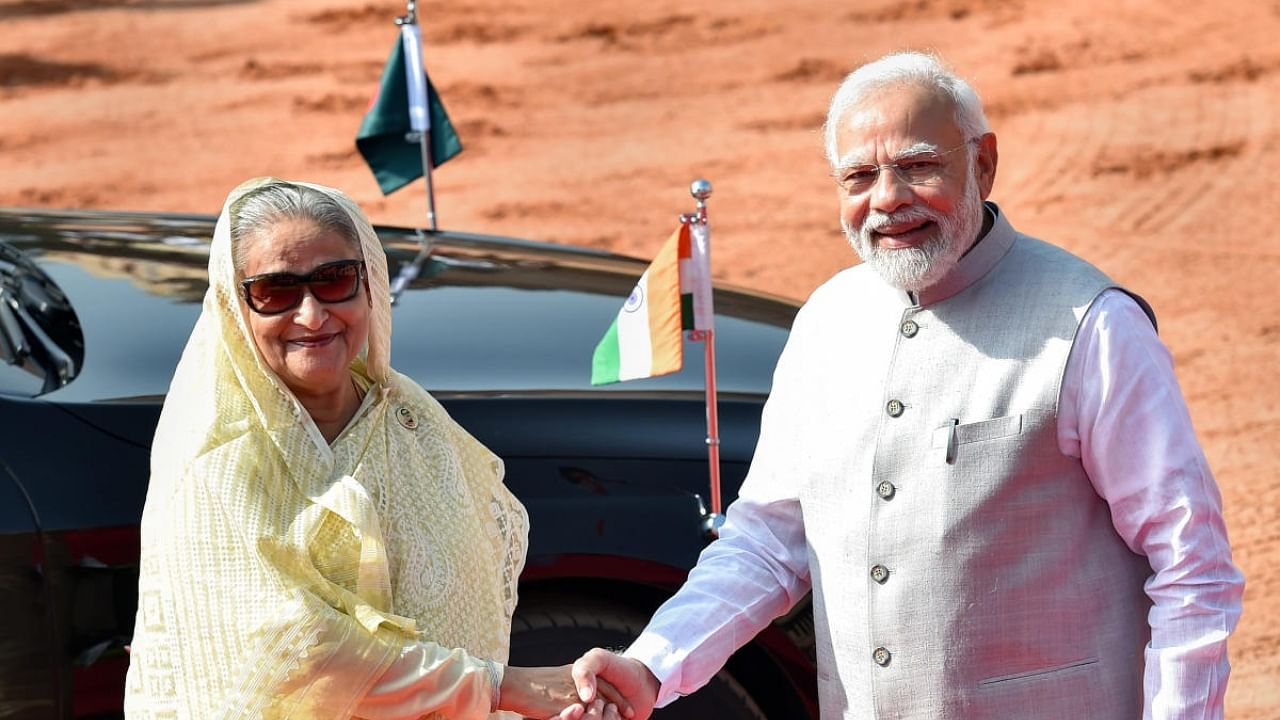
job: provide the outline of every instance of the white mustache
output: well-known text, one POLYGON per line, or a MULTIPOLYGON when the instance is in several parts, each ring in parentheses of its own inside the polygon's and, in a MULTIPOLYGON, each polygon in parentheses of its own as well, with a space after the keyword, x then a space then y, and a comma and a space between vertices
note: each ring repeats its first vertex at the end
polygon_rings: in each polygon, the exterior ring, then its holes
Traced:
POLYGON ((916 207, 910 207, 890 214, 876 213, 869 214, 862 224, 862 232, 877 231, 885 227, 898 224, 920 221, 927 221, 940 222, 940 214, 924 208, 916 207))

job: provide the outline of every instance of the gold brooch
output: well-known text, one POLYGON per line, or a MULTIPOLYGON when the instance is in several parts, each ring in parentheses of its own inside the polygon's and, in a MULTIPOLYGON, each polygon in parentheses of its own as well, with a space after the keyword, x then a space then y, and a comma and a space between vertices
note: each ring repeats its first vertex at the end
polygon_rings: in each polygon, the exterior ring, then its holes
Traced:
POLYGON ((408 429, 413 430, 417 428, 418 422, 408 407, 401 407, 396 411, 397 419, 402 426, 408 429))

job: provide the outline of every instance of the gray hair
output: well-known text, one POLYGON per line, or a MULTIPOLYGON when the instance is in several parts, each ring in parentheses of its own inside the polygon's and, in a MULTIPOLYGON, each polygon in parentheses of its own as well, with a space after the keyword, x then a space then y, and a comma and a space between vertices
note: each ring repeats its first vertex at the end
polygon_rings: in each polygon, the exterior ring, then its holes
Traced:
POLYGON ((978 94, 969 83, 955 74, 934 54, 912 51, 890 53, 856 69, 847 76, 832 98, 824 128, 826 158, 833 167, 840 161, 837 155, 837 132, 840 120, 871 91, 888 87, 910 85, 933 89, 950 99, 955 109, 955 121, 966 140, 979 137, 989 132, 989 126, 978 94))
POLYGON ((242 276, 245 265, 245 250, 247 242, 252 239, 259 239, 280 221, 289 219, 310 221, 323 230, 336 232, 358 251, 361 247, 358 232, 352 219, 337 201, 324 193, 306 186, 279 181, 270 183, 251 191, 237 201, 231 209, 231 240, 233 261, 237 276, 242 276))

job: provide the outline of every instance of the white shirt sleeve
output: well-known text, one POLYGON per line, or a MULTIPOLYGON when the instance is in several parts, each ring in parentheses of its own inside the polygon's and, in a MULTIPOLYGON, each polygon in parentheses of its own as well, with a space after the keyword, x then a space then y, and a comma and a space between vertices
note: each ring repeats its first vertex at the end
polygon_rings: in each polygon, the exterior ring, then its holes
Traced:
POLYGON ((1059 404, 1058 442, 1061 452, 1080 459, 1098 494, 1109 504, 1116 532, 1133 551, 1147 557, 1154 572, 1144 588, 1154 603, 1149 615, 1151 641, 1145 651, 1145 720, 1221 719, 1229 671, 1227 640, 1240 616, 1244 580, 1231 558, 1219 491, 1194 433, 1187 406, 1174 375, 1171 355, 1136 302, 1120 290, 1107 290, 1084 316, 1065 370, 1059 404))
POLYGON ((797 428, 796 393, 787 391, 803 372, 803 309, 774 372, 773 390, 763 410, 760 436, 750 469, 737 498, 728 509, 720 537, 703 551, 697 564, 678 593, 663 605, 625 655, 642 661, 661 682, 657 703, 661 707, 704 686, 737 650, 806 595, 810 588, 808 553, 800 505, 790 469, 796 462, 791 435, 797 428))
POLYGON ((707 547, 681 591, 660 608, 642 634, 624 654, 642 661, 661 682, 656 706, 661 707, 704 686, 716 674, 734 652, 805 595, 809 587, 802 526, 796 503, 761 503, 740 498, 730 508, 720 538, 707 547))

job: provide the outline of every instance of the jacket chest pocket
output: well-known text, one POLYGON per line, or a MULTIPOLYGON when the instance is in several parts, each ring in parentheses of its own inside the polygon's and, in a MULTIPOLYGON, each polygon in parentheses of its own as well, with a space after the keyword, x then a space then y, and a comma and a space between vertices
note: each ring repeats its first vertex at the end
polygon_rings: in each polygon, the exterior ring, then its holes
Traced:
MULTIPOLYGON (((931 445, 935 455, 948 464, 955 464, 963 455, 984 451, 977 444, 1018 436, 1023 433, 1024 415, 1020 413, 976 422, 961 424, 958 419, 953 419, 934 430, 931 445)), ((998 450, 995 446, 990 450, 998 450)))

